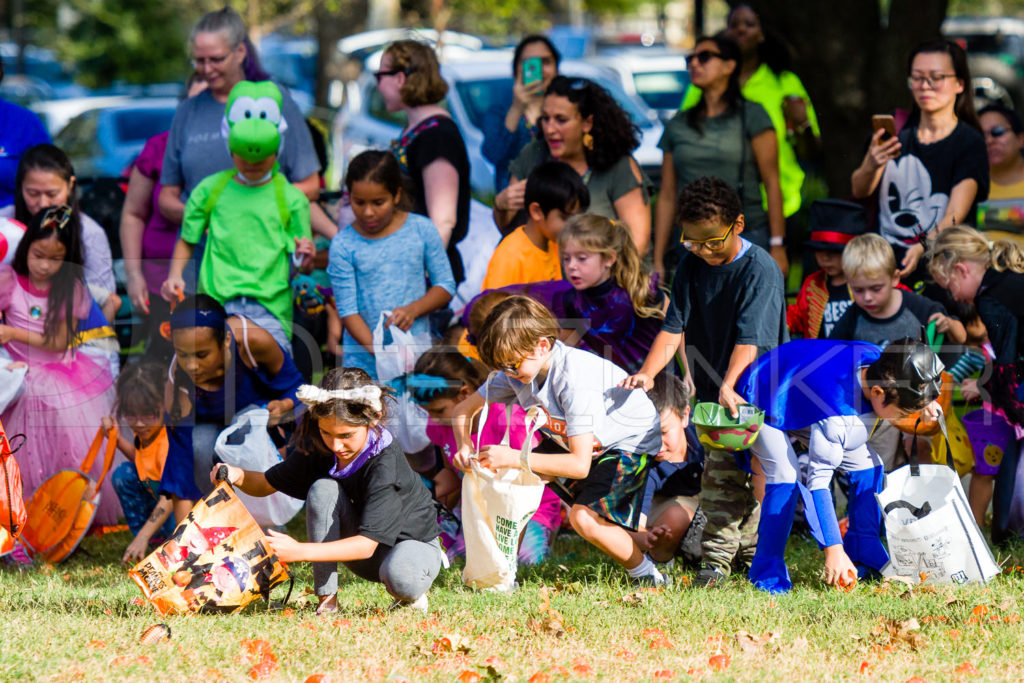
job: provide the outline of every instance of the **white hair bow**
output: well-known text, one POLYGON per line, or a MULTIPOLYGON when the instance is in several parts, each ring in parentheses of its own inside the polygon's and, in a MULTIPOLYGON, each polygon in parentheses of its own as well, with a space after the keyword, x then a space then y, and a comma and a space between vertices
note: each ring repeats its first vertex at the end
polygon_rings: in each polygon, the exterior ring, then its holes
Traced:
POLYGON ((382 411, 381 397, 382 393, 380 387, 373 385, 366 385, 350 389, 334 390, 329 390, 313 385, 305 384, 298 388, 296 395, 303 403, 312 406, 325 403, 332 400, 345 400, 365 404, 378 413, 382 411))

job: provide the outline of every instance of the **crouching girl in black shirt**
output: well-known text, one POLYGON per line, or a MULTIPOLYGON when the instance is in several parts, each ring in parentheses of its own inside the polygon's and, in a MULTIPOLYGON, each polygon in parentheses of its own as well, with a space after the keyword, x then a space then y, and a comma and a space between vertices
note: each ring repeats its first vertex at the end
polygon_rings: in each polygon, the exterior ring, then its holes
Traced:
POLYGON ((439 573, 443 554, 437 538, 439 531, 431 497, 419 476, 410 469, 402 450, 384 425, 389 390, 377 386, 363 370, 344 367, 327 372, 319 386, 303 385, 296 394, 309 408, 293 439, 295 447, 286 459, 263 473, 229 467, 229 481, 248 495, 263 496, 279 491, 306 500, 308 543, 301 543, 287 535, 271 531, 269 541, 278 557, 285 562, 312 561, 315 589, 320 601, 318 613, 337 611, 337 561, 363 579, 382 583, 398 604, 427 610, 426 593, 439 573))

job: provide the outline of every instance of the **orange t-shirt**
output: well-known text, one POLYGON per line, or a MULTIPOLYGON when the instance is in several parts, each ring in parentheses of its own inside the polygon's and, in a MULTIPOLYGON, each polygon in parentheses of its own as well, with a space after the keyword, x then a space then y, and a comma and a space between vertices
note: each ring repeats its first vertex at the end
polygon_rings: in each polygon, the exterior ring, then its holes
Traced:
POLYGON ((520 226, 501 241, 492 255, 482 285, 483 290, 501 288, 509 285, 562 279, 558 245, 549 241, 547 252, 538 248, 525 233, 525 226, 520 226))
POLYGON ((135 440, 135 465, 140 481, 160 481, 168 451, 169 445, 166 426, 159 431, 156 438, 147 446, 141 447, 137 438, 135 440))

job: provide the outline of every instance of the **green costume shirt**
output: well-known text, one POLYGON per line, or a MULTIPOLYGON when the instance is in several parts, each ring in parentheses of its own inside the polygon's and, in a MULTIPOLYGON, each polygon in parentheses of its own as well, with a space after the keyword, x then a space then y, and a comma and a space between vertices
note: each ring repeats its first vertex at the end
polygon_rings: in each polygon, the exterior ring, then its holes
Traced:
POLYGON ((257 300, 279 320, 290 337, 292 329, 292 301, 290 285, 290 255, 295 249, 295 238, 311 237, 309 204, 305 195, 275 171, 275 179, 256 187, 245 186, 233 179, 226 183, 208 215, 207 204, 211 194, 216 190, 221 173, 206 177, 194 190, 187 201, 180 237, 190 244, 197 244, 205 232, 209 233, 200 268, 198 287, 200 292, 208 294, 222 303, 243 296, 257 300), (282 214, 276 194, 275 184, 279 175, 283 181, 283 203, 288 216, 288 225, 282 225, 282 214))
MULTIPOLYGON (((788 96, 797 96, 806 100, 808 121, 815 135, 821 135, 815 110, 801 81, 793 72, 785 71, 777 75, 763 62, 742 88, 741 93, 745 99, 762 105, 770 117, 778 139, 778 157, 784 216, 789 217, 801 208, 801 190, 805 175, 797 160, 795 151, 787 136, 786 124, 783 112, 783 101, 788 96)), ((691 84, 686 91, 680 110, 686 110, 698 104, 702 93, 701 89, 691 84)), ((763 207, 767 212, 767 199, 763 196, 763 207)))

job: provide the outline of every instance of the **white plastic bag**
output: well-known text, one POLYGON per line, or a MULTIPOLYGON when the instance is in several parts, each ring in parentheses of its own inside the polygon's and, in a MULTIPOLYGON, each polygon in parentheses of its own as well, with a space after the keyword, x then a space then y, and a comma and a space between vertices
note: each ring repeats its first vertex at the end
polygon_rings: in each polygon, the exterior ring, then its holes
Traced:
MULTIPOLYGON (((885 489, 875 497, 883 511, 890 561, 881 571, 884 576, 902 576, 917 577, 925 572, 927 582, 939 584, 950 583, 986 582, 1001 572, 976 523, 950 457, 948 465, 912 463, 887 475, 885 489)), ((945 433, 945 423, 940 426, 945 433)))
POLYGON ((26 365, 11 369, 7 369, 7 365, 11 363, 9 356, 0 351, 0 412, 2 412, 19 397, 24 388, 25 379, 28 368, 26 365))
POLYGON ((431 443, 426 434, 428 418, 426 411, 413 400, 405 388, 404 377, 414 369, 416 361, 431 346, 429 335, 417 335, 404 331, 393 325, 385 327, 385 322, 392 312, 383 311, 373 334, 373 342, 378 380, 391 386, 397 391, 396 404, 391 413, 387 426, 405 453, 417 453, 428 447, 431 443))
MULTIPOLYGON (((215 445, 215 452, 224 463, 252 471, 264 472, 282 460, 268 432, 269 414, 266 408, 250 407, 237 414, 232 424, 218 435, 215 445)), ((289 522, 302 507, 303 501, 279 492, 263 497, 254 497, 237 490, 238 496, 260 526, 280 526, 289 522)))
MULTIPOLYGON (((539 507, 545 483, 529 469, 507 469, 497 474, 481 467, 474 460, 470 469, 463 477, 461 498, 463 531, 465 542, 466 562, 462 577, 464 583, 472 588, 502 592, 512 591, 515 587, 519 541, 522 531, 539 507)), ((544 412, 532 408, 527 414, 527 432, 521 452, 529 455, 534 432, 545 422, 544 412)), ((506 406, 508 421, 502 444, 508 446, 512 407, 506 406)), ((487 419, 486 405, 478 423, 480 431, 487 419)))

